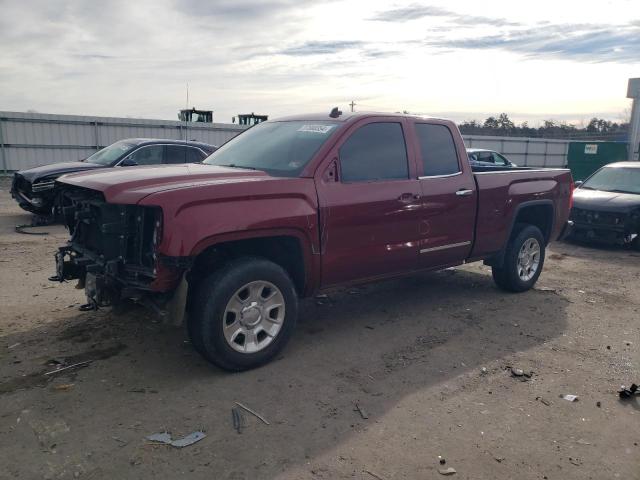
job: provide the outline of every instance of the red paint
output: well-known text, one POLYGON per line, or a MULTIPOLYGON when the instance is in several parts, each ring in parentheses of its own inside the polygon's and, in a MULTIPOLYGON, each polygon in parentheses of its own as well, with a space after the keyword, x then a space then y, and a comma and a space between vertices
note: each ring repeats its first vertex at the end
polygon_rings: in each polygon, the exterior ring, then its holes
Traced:
MULTIPOLYGON (((161 206, 163 213, 163 237, 158 249, 160 254, 175 257, 195 256, 217 243, 249 238, 282 235, 297 237, 303 248, 307 295, 325 287, 397 275, 423 269, 431 269, 486 258, 500 251, 507 241, 518 207, 525 202, 550 201, 554 216, 550 239, 556 239, 568 218, 572 185, 569 170, 521 170, 474 174, 469 166, 462 138, 453 122, 400 115, 355 114, 343 116, 335 132, 316 154, 298 178, 276 178, 263 172, 196 164, 140 167, 74 174, 65 177, 64 182, 101 191, 108 202, 161 206), (410 178, 405 180, 344 184, 339 181, 338 148, 361 125, 375 121, 401 122, 404 131, 408 155, 410 178), (414 123, 435 123, 449 127, 455 140, 461 171, 459 175, 442 178, 421 178, 422 163, 414 123), (472 190, 469 196, 455 195, 461 189, 472 190), (455 248, 440 248, 458 244, 455 248)), ((158 279, 155 284, 159 290, 170 289, 176 272, 169 272, 171 279, 158 279)), ((290 118, 298 120, 329 120, 326 116, 290 118)))

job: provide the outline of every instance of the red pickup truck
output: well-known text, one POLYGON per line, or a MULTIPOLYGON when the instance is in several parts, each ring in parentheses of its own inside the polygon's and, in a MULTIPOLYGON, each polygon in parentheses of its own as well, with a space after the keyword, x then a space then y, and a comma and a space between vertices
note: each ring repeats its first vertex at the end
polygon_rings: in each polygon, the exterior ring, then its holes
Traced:
POLYGON ((258 124, 229 141, 200 164, 136 167, 66 175, 59 180, 65 189, 63 211, 72 239, 56 253, 56 280, 78 279, 88 298, 87 308, 119 304, 131 298, 180 323, 184 316, 193 345, 206 359, 227 370, 254 368, 273 358, 289 340, 296 322, 298 299, 328 288, 452 266, 482 260, 493 268, 493 278, 500 288, 517 293, 532 288, 543 268, 546 245, 561 236, 568 219, 574 188, 569 170, 514 168, 472 172, 462 138, 455 124, 446 120, 391 114, 343 114, 335 109, 329 114, 290 117, 258 124))

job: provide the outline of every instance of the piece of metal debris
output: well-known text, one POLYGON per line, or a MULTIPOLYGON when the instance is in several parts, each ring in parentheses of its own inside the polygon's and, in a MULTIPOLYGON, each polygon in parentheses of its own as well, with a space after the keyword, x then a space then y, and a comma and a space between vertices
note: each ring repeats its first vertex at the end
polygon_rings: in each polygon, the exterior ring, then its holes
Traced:
POLYGON ((456 474, 457 472, 454 468, 450 467, 449 467, 445 469, 439 469, 438 472, 442 475, 448 476, 451 475, 456 474))
POLYGON ((518 368, 511 367, 511 374, 514 376, 519 377, 524 376, 524 372, 522 369, 518 368))
POLYGON ((88 360, 86 361, 80 362, 61 368, 48 372, 44 373, 46 376, 55 374, 72 369, 77 368, 82 368, 88 366, 92 361, 93 360, 88 360))
POLYGON ((14 344, 13 344, 9 346, 8 347, 9 351, 10 350, 17 347, 18 346, 22 344, 19 342, 14 344))
POLYGON ((206 437, 205 433, 201 431, 196 431, 182 438, 174 440, 169 432, 165 432, 159 433, 147 436, 146 439, 153 442, 165 444, 170 445, 176 448, 182 448, 193 444, 201 440, 206 437))
POLYGON ((577 443, 583 445, 591 445, 591 443, 583 439, 579 439, 578 441, 577 439, 577 443))
POLYGON ((627 399, 632 397, 635 395, 640 395, 640 392, 638 392, 638 385, 634 383, 630 387, 626 388, 623 384, 621 387, 620 391, 618 392, 621 399, 627 399))
POLYGON ((547 406, 550 406, 552 403, 548 400, 540 396, 536 397, 536 400, 541 402, 542 403, 547 406))
POLYGON ((579 400, 578 396, 577 395, 569 394, 564 394, 566 395, 561 395, 561 398, 571 402, 575 402, 579 400))
POLYGON ((443 457, 439 455, 438 458, 440 465, 445 465, 446 463, 446 459, 443 457))
POLYGON ((232 407, 232 419, 233 427, 237 432, 238 434, 242 434, 242 430, 245 426, 245 420, 244 416, 238 407, 232 407))
POLYGON ((56 385, 52 388, 55 390, 58 391, 67 391, 71 390, 74 386, 74 384, 61 384, 60 385, 56 385))
POLYGON ((384 480, 383 478, 375 473, 368 470, 364 470, 364 473, 366 473, 375 478, 379 480, 384 480))
POLYGON ((261 415, 253 410, 238 402, 234 403, 241 408, 254 416, 260 420, 267 425, 271 424, 261 415))
POLYGON ((355 411, 359 412, 360 416, 364 419, 368 419, 369 417, 366 411, 357 403, 355 405, 354 411, 355 411))

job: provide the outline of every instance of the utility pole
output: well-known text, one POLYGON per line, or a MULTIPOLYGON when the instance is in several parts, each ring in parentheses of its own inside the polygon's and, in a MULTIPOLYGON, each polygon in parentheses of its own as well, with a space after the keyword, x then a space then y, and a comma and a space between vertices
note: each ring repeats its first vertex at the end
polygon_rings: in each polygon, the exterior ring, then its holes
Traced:
POLYGON ((351 112, 354 112, 354 108, 356 105, 356 104, 353 99, 352 102, 349 104, 351 108, 351 112))
POLYGON ((640 160, 640 78, 630 78, 628 84, 627 98, 632 98, 633 100, 632 111, 629 128, 629 160, 640 160))

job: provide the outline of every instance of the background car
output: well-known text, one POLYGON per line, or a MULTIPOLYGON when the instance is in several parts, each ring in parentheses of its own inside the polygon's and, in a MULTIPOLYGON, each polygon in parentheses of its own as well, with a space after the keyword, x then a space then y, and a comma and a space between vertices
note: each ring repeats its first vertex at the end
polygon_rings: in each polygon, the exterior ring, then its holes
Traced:
POLYGON ((467 152, 471 166, 490 167, 517 167, 517 165, 509 160, 501 154, 494 151, 482 149, 467 148, 467 152))
POLYGON ((617 162, 602 167, 583 182, 576 182, 577 187, 574 193, 574 202, 570 218, 574 223, 572 238, 580 240, 590 240, 618 244, 626 244, 631 243, 640 250, 640 162, 617 162))
POLYGON ((44 215, 51 214, 57 193, 55 185, 55 179, 64 174, 100 168, 132 166, 139 165, 192 163, 201 161, 215 151, 218 147, 199 142, 176 140, 135 138, 118 141, 81 161, 50 164, 16 172, 14 176, 11 191, 12 196, 24 210, 34 213, 44 215))

